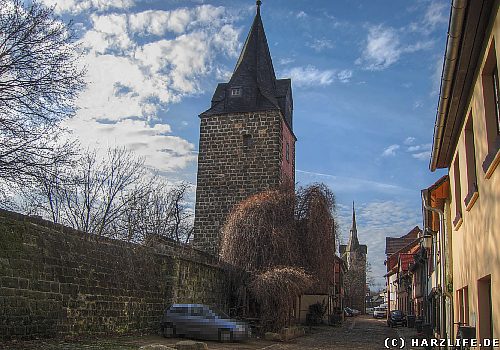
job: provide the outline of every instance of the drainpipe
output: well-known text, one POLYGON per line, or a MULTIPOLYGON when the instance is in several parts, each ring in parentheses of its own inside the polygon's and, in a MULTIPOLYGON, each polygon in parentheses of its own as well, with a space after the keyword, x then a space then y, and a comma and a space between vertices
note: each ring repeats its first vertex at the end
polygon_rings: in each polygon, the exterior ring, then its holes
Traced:
POLYGON ((453 0, 450 17, 447 42, 441 79, 440 93, 436 118, 436 123, 434 129, 434 138, 433 149, 431 157, 430 167, 431 171, 435 171, 437 167, 437 156, 440 152, 444 129, 445 120, 446 120, 454 74, 458 58, 458 54, 466 8, 468 0, 453 0))
MULTIPOLYGON (((424 206, 424 208, 435 213, 439 215, 439 261, 440 272, 441 282, 441 299, 439 311, 439 317, 441 325, 440 330, 440 335, 441 339, 446 338, 445 311, 446 298, 452 300, 450 295, 447 290, 446 281, 446 257, 445 250, 446 224, 446 220, 443 211, 440 209, 431 207, 428 203, 429 195, 429 190, 422 190, 422 203, 424 206)), ((453 317, 452 312, 450 312, 450 317, 453 317)))

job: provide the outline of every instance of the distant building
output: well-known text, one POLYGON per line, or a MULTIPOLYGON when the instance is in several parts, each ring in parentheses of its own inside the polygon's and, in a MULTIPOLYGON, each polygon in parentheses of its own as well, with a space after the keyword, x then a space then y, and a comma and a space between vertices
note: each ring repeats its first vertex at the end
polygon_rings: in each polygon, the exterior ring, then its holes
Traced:
POLYGON ((429 191, 423 190, 423 199, 426 210, 434 212, 438 223, 438 232, 432 236, 436 239, 441 259, 446 256, 446 262, 439 274, 437 296, 442 304, 450 304, 450 316, 440 310, 440 322, 447 326, 440 329, 440 337, 451 338, 456 334, 456 323, 462 322, 475 328, 478 341, 500 337, 500 261, 499 257, 500 235, 500 116, 500 88, 498 70, 498 63, 500 55, 500 31, 499 2, 490 0, 463 1, 453 1, 450 19, 448 40, 443 68, 438 110, 435 125, 430 170, 446 169, 449 177, 449 191, 439 204, 432 205, 429 191), (446 275, 445 265, 451 266, 450 273, 446 275))
POLYGON ((453 337, 452 310, 453 301, 451 297, 452 276, 451 247, 448 243, 452 241, 451 232, 444 226, 439 214, 448 211, 445 204, 449 195, 450 187, 449 176, 444 176, 428 188, 421 191, 425 200, 423 210, 424 233, 432 241, 425 250, 421 243, 420 261, 415 266, 415 277, 419 277, 419 272, 426 275, 414 279, 416 283, 420 282, 425 297, 422 303, 426 322, 431 325, 436 337, 453 337))
POLYGON ((366 274, 367 252, 367 246, 359 244, 354 204, 353 201, 352 226, 350 232, 349 240, 347 245, 340 245, 339 248, 340 255, 346 262, 348 270, 346 281, 346 301, 349 307, 359 310, 364 313, 366 308, 366 274))
POLYGON ((293 105, 291 80, 276 78, 260 12, 260 1, 257 1, 257 12, 239 59, 229 82, 218 84, 208 110, 200 114, 201 119, 198 164, 194 234, 194 245, 216 255, 219 250, 220 232, 230 211, 235 204, 256 193, 286 184, 293 187, 295 180, 295 138, 292 127, 293 123, 293 105))
POLYGON ((408 300, 411 292, 406 289, 407 285, 407 281, 404 276, 408 270, 411 259, 407 256, 401 260, 399 255, 412 254, 420 242, 421 230, 417 225, 408 233, 398 238, 392 237, 386 237, 386 250, 385 248, 386 259, 385 264, 387 269, 386 280, 386 300, 388 311, 395 310, 409 310, 413 312, 412 307, 408 300))

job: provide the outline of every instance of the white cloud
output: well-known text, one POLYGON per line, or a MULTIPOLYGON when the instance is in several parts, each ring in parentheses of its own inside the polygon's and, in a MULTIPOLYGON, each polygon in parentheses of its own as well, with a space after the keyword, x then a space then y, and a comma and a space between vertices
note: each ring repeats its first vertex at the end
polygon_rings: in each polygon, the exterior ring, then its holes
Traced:
POLYGON ((86 63, 88 67, 87 79, 89 83, 88 87, 80 96, 78 101, 79 109, 77 116, 81 118, 85 116, 98 119, 119 120, 133 117, 145 119, 155 119, 159 105, 157 102, 166 104, 178 101, 180 96, 177 92, 168 89, 169 80, 168 76, 146 74, 139 64, 130 58, 110 55, 98 55, 90 53, 86 58, 86 63))
POLYGON ((443 67, 443 57, 438 57, 440 58, 437 58, 431 78, 432 82, 432 89, 430 95, 432 96, 436 96, 439 94, 441 85, 441 79, 443 67))
POLYGON ((294 58, 290 58, 286 57, 288 58, 283 58, 279 59, 278 63, 281 65, 287 65, 296 61, 295 60, 294 58))
POLYGON ((163 36, 166 32, 171 32, 179 34, 183 33, 190 29, 198 27, 209 26, 221 27, 225 24, 231 21, 231 18, 223 6, 217 7, 210 5, 202 5, 191 9, 185 8, 180 8, 172 11, 154 10, 150 10, 129 15, 130 31, 144 35, 150 34, 158 36, 163 36))
POLYGON ((399 32, 395 28, 378 25, 369 27, 364 49, 361 57, 356 60, 356 64, 360 64, 364 66, 365 69, 375 71, 385 69, 397 62, 400 58, 402 54, 415 52, 428 49, 435 43, 431 40, 419 41, 413 44, 402 44, 399 32))
POLYGON ((381 25, 380 25, 369 28, 366 45, 363 55, 367 65, 366 69, 373 70, 379 70, 387 68, 398 60, 401 54, 400 44, 398 34, 393 28, 388 27, 384 27, 381 25))
POLYGON ((416 140, 416 138, 414 137, 409 136, 411 137, 407 137, 403 143, 406 145, 412 145, 416 140))
POLYGON ((430 156, 430 152, 432 147, 432 143, 422 144, 415 144, 416 139, 413 137, 409 137, 403 142, 407 147, 406 151, 411 154, 412 157, 419 160, 428 160, 430 156))
POLYGON ((313 86, 317 85, 324 86, 329 85, 333 83, 335 78, 335 70, 320 70, 313 66, 310 65, 305 67, 295 67, 288 70, 284 72, 284 75, 290 77, 295 85, 300 86, 313 86))
POLYGON ((352 77, 353 75, 353 74, 352 70, 341 70, 337 75, 338 80, 343 83, 348 83, 352 77))
POLYGON ((382 152, 382 156, 385 157, 394 156, 396 155, 396 151, 400 148, 400 146, 396 144, 394 144, 389 146, 382 152))
POLYGON ((93 25, 92 30, 86 32, 82 39, 85 47, 99 53, 104 53, 109 50, 117 50, 124 51, 132 48, 133 43, 128 34, 127 29, 127 15, 113 14, 103 16, 99 16, 94 14, 91 18, 93 25))
POLYGON ((426 161, 424 160, 429 160, 431 155, 431 151, 427 151, 423 152, 412 154, 412 157, 419 160, 426 161))
POLYGON ((134 6, 134 0, 41 0, 44 4, 50 7, 55 6, 55 11, 58 13, 67 13, 77 14, 86 11, 90 10, 105 11, 111 9, 128 9, 134 6))
POLYGON ((408 152, 413 152, 425 150, 430 150, 432 146, 433 145, 429 143, 427 144, 417 145, 408 147, 408 152))
POLYGON ((185 168, 187 165, 196 160, 196 155, 193 151, 195 146, 182 138, 170 134, 172 130, 168 124, 155 124, 151 125, 145 121, 125 119, 112 124, 99 122, 98 120, 91 118, 74 118, 65 122, 65 126, 73 130, 83 146, 102 150, 108 147, 121 146, 125 146, 139 156, 144 157, 146 165, 162 171, 173 171, 185 168))
POLYGON ((215 74, 216 72, 216 77, 217 81, 229 81, 231 77, 233 72, 226 67, 216 67, 215 74))
POLYGON ((446 14, 448 7, 447 3, 438 1, 432 1, 426 11, 423 23, 424 23, 424 27, 429 27, 433 28, 440 24, 448 23, 448 18, 446 14))
POLYGON ((297 13, 296 16, 297 18, 302 19, 307 17, 307 14, 303 11, 301 11, 297 13))
POLYGON ((223 7, 214 7, 210 5, 203 5, 188 9, 179 9, 171 11, 149 11, 137 13, 108 13, 104 15, 89 13, 91 25, 80 41, 86 53, 84 59, 87 70, 88 85, 77 101, 79 108, 76 116, 65 124, 84 146, 96 148, 112 146, 125 146, 146 158, 146 165, 165 171, 179 170, 196 161, 193 144, 175 135, 169 124, 164 112, 168 110, 170 104, 179 102, 183 97, 201 93, 201 80, 209 75, 227 74, 224 67, 217 65, 218 56, 236 56, 239 48, 239 30, 233 27, 230 16, 223 7))
POLYGON ((285 70, 282 75, 291 77, 294 84, 298 86, 325 86, 330 85, 336 81, 343 83, 348 83, 353 75, 353 71, 347 69, 339 71, 331 69, 321 70, 311 65, 306 66, 300 66, 285 70))
POLYGON ((385 194, 400 194, 403 192, 408 192, 408 190, 394 184, 352 177, 345 177, 322 173, 301 170, 297 169, 296 172, 301 175, 301 177, 308 180, 308 182, 315 182, 319 181, 328 183, 339 193, 347 193, 351 195, 356 192, 365 193, 367 188, 375 192, 385 194))
POLYGON ((326 50, 326 49, 330 49, 334 47, 333 43, 331 41, 327 39, 314 39, 313 41, 308 43, 307 45, 312 48, 317 52, 320 52, 326 50))

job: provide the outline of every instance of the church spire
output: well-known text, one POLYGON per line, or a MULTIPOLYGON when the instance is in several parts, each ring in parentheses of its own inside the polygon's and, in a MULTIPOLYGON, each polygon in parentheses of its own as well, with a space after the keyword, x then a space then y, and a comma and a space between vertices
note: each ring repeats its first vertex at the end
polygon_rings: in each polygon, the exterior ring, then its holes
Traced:
POLYGON ((355 214, 354 201, 353 202, 353 211, 352 226, 351 231, 353 231, 357 233, 357 229, 356 222, 355 214))
POLYGON ((357 229, 355 213, 354 202, 353 200, 352 224, 352 227, 351 227, 349 240, 347 250, 352 251, 356 250, 359 245, 359 243, 357 235, 357 229))

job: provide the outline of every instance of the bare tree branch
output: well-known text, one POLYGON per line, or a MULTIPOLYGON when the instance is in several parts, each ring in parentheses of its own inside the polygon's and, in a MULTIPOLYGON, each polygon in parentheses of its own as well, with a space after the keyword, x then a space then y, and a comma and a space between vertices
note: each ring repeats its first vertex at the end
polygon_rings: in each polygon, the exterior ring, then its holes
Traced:
POLYGON ((35 0, 26 5, 20 0, 0 0, 0 179, 14 183, 22 183, 42 172, 50 171, 69 161, 74 154, 74 145, 61 140, 62 129, 57 127, 59 121, 74 114, 76 108, 74 103, 77 95, 84 87, 83 78, 85 71, 78 67, 79 53, 74 41, 71 23, 67 25, 59 20, 54 14, 53 9, 44 7, 39 1, 35 0))

